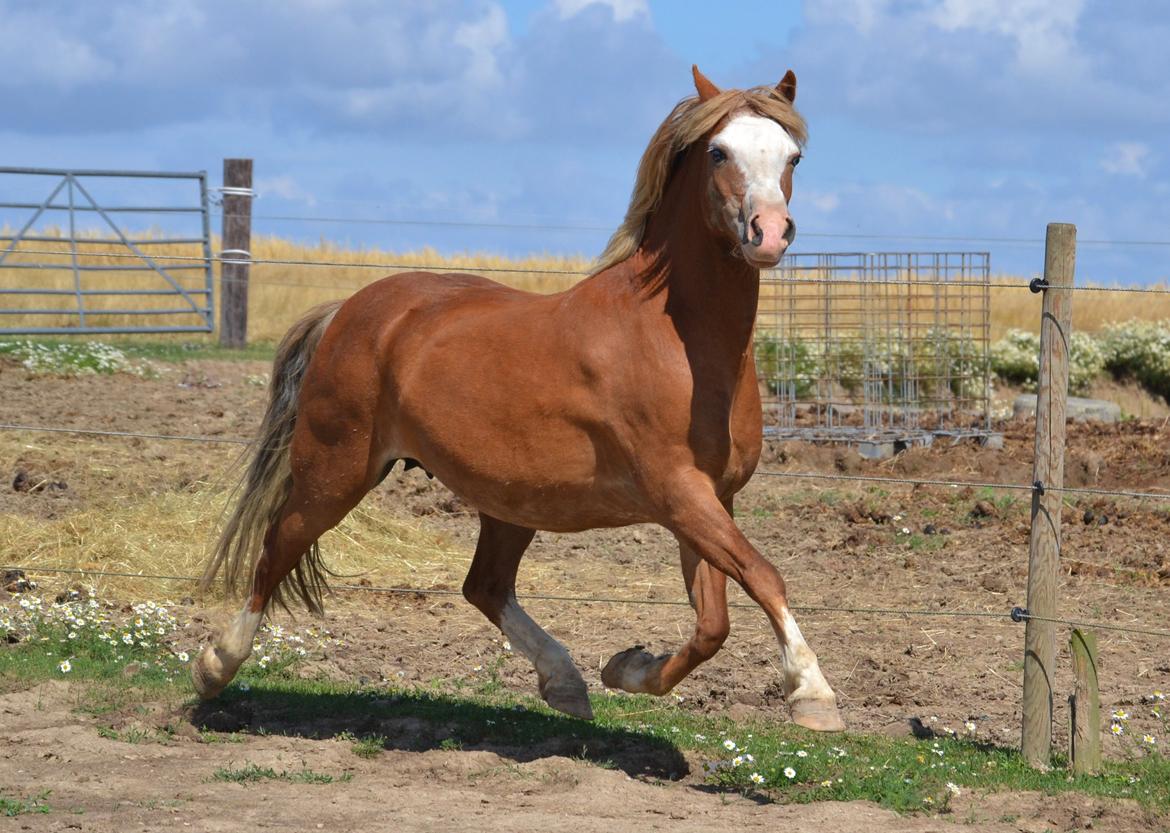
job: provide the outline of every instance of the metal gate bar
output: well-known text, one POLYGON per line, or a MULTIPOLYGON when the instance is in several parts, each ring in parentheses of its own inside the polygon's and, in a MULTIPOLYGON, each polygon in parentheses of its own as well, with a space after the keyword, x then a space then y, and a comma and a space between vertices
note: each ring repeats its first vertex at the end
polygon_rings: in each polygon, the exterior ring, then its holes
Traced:
POLYGON ((60 177, 42 202, 16 201, 0 202, 0 210, 33 212, 15 234, 0 235, 0 275, 27 272, 71 272, 72 288, 19 284, 0 287, 0 297, 75 297, 76 308, 43 309, 14 306, 0 307, 0 316, 31 316, 52 315, 73 317, 77 324, 57 327, 25 325, 0 328, 0 334, 31 334, 209 332, 214 328, 213 297, 213 275, 210 242, 209 199, 205 172, 164 172, 0 167, 0 175, 60 177), (82 179, 114 179, 193 180, 199 184, 198 205, 102 205, 93 195, 82 179), (202 237, 184 236, 156 238, 127 234, 113 216, 132 213, 170 216, 199 215, 202 237), (165 287, 109 288, 86 286, 86 274, 157 273, 165 287), (146 308, 106 308, 86 306, 86 298, 168 296, 181 299, 185 306, 146 308), (201 262, 197 264, 162 265, 143 249, 154 246, 200 246, 201 262), (116 265, 84 263, 86 245, 116 246, 137 255, 139 263, 116 265), (199 324, 103 325, 92 320, 117 316, 197 316, 199 324), (11 256, 20 254, 20 243, 61 243, 60 257, 69 262, 12 261, 11 256), (32 231, 49 210, 68 212, 68 235, 54 236, 32 231), (110 234, 105 237, 78 236, 77 216, 97 214, 110 234), (179 272, 203 271, 202 287, 187 286, 176 278, 179 272))

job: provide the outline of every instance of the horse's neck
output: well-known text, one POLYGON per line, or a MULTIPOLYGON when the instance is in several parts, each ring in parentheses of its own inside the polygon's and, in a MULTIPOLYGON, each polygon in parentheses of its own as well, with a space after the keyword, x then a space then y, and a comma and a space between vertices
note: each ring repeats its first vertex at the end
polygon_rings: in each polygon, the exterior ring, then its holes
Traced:
POLYGON ((714 238, 703 215, 706 200, 694 197, 695 177, 688 177, 685 170, 679 172, 665 194, 660 209, 649 219, 642 244, 634 256, 635 273, 653 293, 654 302, 662 304, 676 331, 691 351, 702 351, 709 361, 716 361, 734 376, 743 371, 743 359, 749 349, 756 318, 759 290, 759 272, 744 261, 733 256, 726 241, 714 238))

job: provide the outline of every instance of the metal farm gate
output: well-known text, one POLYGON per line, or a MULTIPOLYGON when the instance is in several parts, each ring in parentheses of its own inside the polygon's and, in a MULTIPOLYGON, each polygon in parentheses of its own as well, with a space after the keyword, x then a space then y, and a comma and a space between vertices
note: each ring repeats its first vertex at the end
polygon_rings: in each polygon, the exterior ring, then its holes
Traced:
POLYGON ((0 167, 0 334, 29 334, 211 332, 214 324, 208 190, 205 172, 188 173, 80 170, 0 167))
POLYGON ((989 255, 985 253, 812 253, 787 255, 778 268, 762 275, 756 342, 757 367, 764 401, 766 434, 778 438, 849 442, 870 456, 883 456, 912 444, 928 444, 937 436, 986 438, 991 436, 989 344, 989 255))

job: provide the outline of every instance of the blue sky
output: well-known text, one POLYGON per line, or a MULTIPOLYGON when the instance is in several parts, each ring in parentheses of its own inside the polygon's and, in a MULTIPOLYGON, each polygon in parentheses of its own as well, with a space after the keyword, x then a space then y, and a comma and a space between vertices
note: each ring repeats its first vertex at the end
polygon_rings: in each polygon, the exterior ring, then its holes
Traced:
POLYGON ((1083 241, 1164 241, 1163 245, 1083 243, 1078 279, 1120 284, 1170 280, 1170 48, 1170 5, 1122 0, 850 0, 699 3, 695 0, 380 0, 109 0, 102 2, 0 0, 0 165, 190 170, 207 169, 217 184, 224 156, 254 157, 258 190, 256 232, 388 248, 597 254, 624 211, 638 158, 651 132, 678 99, 691 93, 689 66, 694 61, 721 87, 773 83, 791 66, 799 78, 798 104, 811 126, 792 207, 801 229, 799 251, 990 249, 994 271, 1029 274, 1041 269, 1043 228, 1048 221, 1075 222, 1083 241), (947 242, 912 239, 932 236, 964 238, 947 242))

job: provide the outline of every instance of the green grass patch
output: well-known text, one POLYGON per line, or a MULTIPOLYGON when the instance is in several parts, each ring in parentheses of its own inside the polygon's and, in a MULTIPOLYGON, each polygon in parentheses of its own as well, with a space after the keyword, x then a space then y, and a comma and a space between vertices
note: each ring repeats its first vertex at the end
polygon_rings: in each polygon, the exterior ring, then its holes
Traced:
POLYGON ((981 487, 978 492, 978 498, 986 501, 990 503, 1002 514, 1007 514, 1019 504, 1020 500, 1019 496, 1015 494, 1004 494, 990 487, 981 487))
POLYGON ((46 375, 71 376, 89 374, 131 373, 137 375, 151 375, 150 362, 181 363, 195 359, 233 361, 272 360, 276 346, 270 342, 258 342, 241 349, 225 349, 212 340, 142 340, 129 338, 95 339, 80 336, 73 338, 33 337, 0 338, 0 356, 19 362, 30 373, 46 375))
POLYGON ((111 343, 129 356, 169 363, 180 363, 194 359, 203 359, 227 361, 249 361, 258 360, 271 361, 274 357, 276 345, 272 342, 262 342, 250 343, 241 349, 232 349, 221 347, 215 341, 171 340, 146 341, 126 339, 115 339, 111 343))
POLYGON ((346 773, 336 776, 326 773, 321 773, 308 769, 290 771, 286 770, 277 771, 269 767, 262 767, 253 763, 247 763, 240 767, 229 766, 216 769, 212 776, 212 780, 247 784, 272 780, 306 784, 328 784, 336 782, 346 782, 352 779, 352 774, 346 773))
POLYGON ((371 759, 377 757, 384 751, 386 744, 386 737, 379 735, 371 735, 360 738, 355 738, 352 743, 351 750, 356 756, 366 759, 371 759))
POLYGON ((912 533, 906 536, 899 533, 898 536, 912 551, 925 552, 934 552, 943 549, 946 544, 946 536, 936 534, 932 535, 928 535, 924 533, 912 533))
POLYGON ((33 797, 27 798, 9 797, 0 792, 0 816, 11 817, 28 814, 47 814, 51 812, 51 807, 47 804, 47 799, 52 790, 45 790, 33 797))

